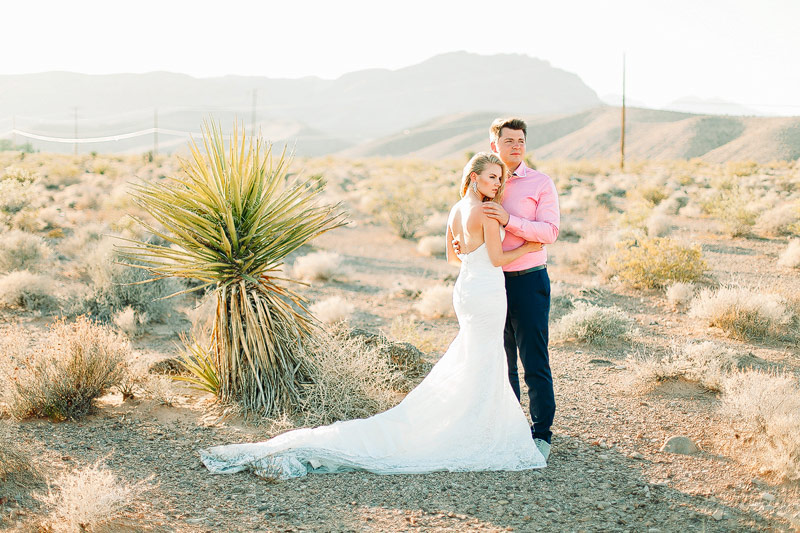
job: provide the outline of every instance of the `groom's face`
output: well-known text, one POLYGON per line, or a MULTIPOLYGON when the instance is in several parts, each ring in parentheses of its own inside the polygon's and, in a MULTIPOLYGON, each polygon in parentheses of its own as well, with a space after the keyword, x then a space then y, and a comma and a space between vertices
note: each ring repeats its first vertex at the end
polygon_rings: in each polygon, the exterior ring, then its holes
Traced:
POLYGON ((515 130, 507 128, 502 128, 498 140, 492 143, 492 149, 506 165, 512 172, 523 161, 526 152, 525 135, 522 130, 515 130))

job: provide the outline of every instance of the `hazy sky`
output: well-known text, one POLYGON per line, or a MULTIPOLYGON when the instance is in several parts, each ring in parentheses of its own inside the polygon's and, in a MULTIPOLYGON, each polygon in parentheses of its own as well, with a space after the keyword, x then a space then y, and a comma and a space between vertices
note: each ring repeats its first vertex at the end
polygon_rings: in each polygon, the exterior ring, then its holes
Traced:
POLYGON ((576 73, 601 96, 621 92, 621 57, 626 50, 628 98, 657 107, 684 96, 725 99, 777 114, 800 114, 800 0, 560 0, 540 1, 406 0, 391 2, 377 0, 273 1, 224 0, 51 1, 21 0, 0 3, 0 51, 0 75, 58 70, 94 73, 173 71, 200 77, 234 74, 292 78, 313 75, 331 79, 354 70, 379 67, 395 69, 414 64, 440 53, 462 50, 483 54, 521 53, 549 61, 552 65, 576 73))

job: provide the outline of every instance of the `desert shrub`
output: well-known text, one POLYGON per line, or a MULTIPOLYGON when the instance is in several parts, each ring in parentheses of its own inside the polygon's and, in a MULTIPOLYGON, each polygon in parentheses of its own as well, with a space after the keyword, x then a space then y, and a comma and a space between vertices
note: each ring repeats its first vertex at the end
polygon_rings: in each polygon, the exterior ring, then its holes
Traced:
POLYGON ((321 251, 308 254, 297 258, 293 266, 293 274, 301 279, 310 280, 328 280, 340 273, 340 268, 342 260, 340 255, 333 252, 327 252, 321 251))
POLYGON ((614 250, 618 237, 616 234, 606 231, 595 231, 582 236, 577 243, 569 245, 563 252, 559 258, 562 263, 570 267, 575 271, 579 273, 588 273, 604 266, 608 258, 614 250))
POLYGON ((425 235, 444 235, 446 231, 448 219, 448 213, 444 212, 436 212, 427 217, 422 227, 422 230, 425 235))
POLYGON ((57 309, 59 304, 58 298, 54 294, 54 285, 51 279, 45 276, 23 270, 10 273, 0 278, 0 308, 19 308, 34 311, 47 312, 57 309))
POLYGON ((440 256, 446 254, 446 245, 444 236, 427 236, 420 239, 417 246, 417 249, 420 254, 427 256, 440 256))
POLYGON ((42 268, 42 264, 51 256, 50 248, 41 237, 20 230, 12 230, 4 233, 0 236, 0 272, 6 272, 20 270, 36 271, 42 268))
POLYGON ((758 217, 755 224, 755 231, 761 235, 774 236, 786 236, 795 234, 800 220, 800 206, 796 204, 785 204, 762 212, 758 217))
POLYGON ((577 302, 573 310, 557 321, 553 329, 553 338, 557 341, 566 341, 573 340, 601 346, 611 340, 625 340, 631 338, 634 322, 627 314, 615 307, 600 307, 582 302, 577 302))
POLYGON ((69 236, 59 242, 58 249, 63 255, 70 259, 75 259, 87 255, 87 251, 102 241, 105 234, 109 233, 110 229, 106 225, 95 223, 89 223, 76 228, 74 232, 69 236))
POLYGON ((454 313, 452 300, 453 296, 453 287, 449 285, 438 285, 427 288, 423 291, 420 297, 420 301, 415 304, 415 308, 426 318, 437 318, 453 316, 454 313))
POLYGON ((171 313, 174 305, 173 300, 167 297, 181 290, 179 283, 174 278, 164 278, 153 281, 153 275, 135 265, 140 264, 133 261, 122 264, 119 256, 108 243, 97 247, 87 258, 87 268, 90 279, 90 293, 78 308, 81 313, 88 313, 102 321, 112 321, 115 314, 122 312, 129 308, 133 310, 136 328, 150 322, 163 322, 171 313))
POLYGON ((7 396, 7 402, 12 415, 18 418, 43 417, 59 420, 80 418, 91 411, 94 399, 100 396, 108 389, 120 383, 125 371, 125 361, 130 352, 129 344, 112 330, 81 317, 75 323, 57 322, 52 326, 46 338, 17 361, 10 375, 2 377, 13 381, 7 396))
POLYGON ((52 509, 45 521, 44 530, 68 533, 78 533, 88 531, 95 531, 100 527, 120 517, 122 511, 131 501, 147 490, 146 482, 142 481, 132 484, 121 481, 109 470, 104 468, 99 462, 61 475, 52 483, 47 494, 39 496, 40 501, 52 509))
POLYGON ((644 186, 633 190, 631 195, 640 197, 646 201, 652 206, 656 206, 669 196, 662 186, 651 185, 649 186, 644 186))
POLYGON ((706 341, 699 343, 687 343, 683 345, 673 345, 668 354, 662 357, 652 356, 633 355, 628 357, 628 364, 635 386, 646 389, 660 382, 681 379, 697 383, 709 391, 716 392, 722 392, 728 373, 738 368, 741 358, 733 351, 712 341, 706 341))
POLYGON ((786 480, 797 481, 800 477, 800 416, 800 390, 795 377, 751 370, 744 372, 733 373, 725 382, 721 408, 723 414, 727 415, 738 432, 742 434, 740 441, 747 449, 748 462, 755 458, 762 469, 773 473, 786 480))
POLYGON ((335 329, 331 332, 321 331, 314 336, 312 377, 314 384, 308 388, 302 407, 304 425, 313 425, 327 424, 335 421, 367 417, 392 407, 401 399, 404 378, 402 374, 391 366, 389 358, 382 355, 380 343, 366 343, 363 337, 345 335, 335 329))
POLYGON ((449 339, 444 338, 438 331, 428 329, 427 331, 421 323, 408 316, 402 315, 393 319, 388 328, 388 335, 393 339, 398 342, 411 344, 416 347, 421 351, 428 354, 443 351, 449 339))
POLYGON ((24 170, 11 168, 7 168, 2 176, 0 176, 0 215, 4 215, 7 219, 29 206, 35 196, 34 184, 36 180, 36 176, 24 170))
POLYGON ((712 195, 701 203, 703 210, 720 221, 725 232, 732 237, 744 236, 749 235, 756 221, 757 214, 755 210, 750 207, 749 198, 737 185, 729 189, 723 189, 712 195))
POLYGON ((699 245, 686 246, 674 239, 657 237, 625 241, 617 244, 617 250, 609 258, 607 263, 611 272, 617 275, 625 283, 635 288, 661 288, 671 281, 692 282, 700 280, 708 266, 702 257, 702 252, 699 245))
POLYGON ((800 239, 792 239, 785 250, 781 254, 778 261, 778 265, 793 268, 800 268, 800 239))
POLYGON ((666 199, 659 203, 656 211, 663 214, 672 215, 677 215, 682 209, 688 205, 689 201, 689 197, 684 191, 676 191, 666 199))
POLYGON ((649 216, 646 222, 647 235, 650 237, 663 237, 668 235, 672 230, 671 217, 655 212, 649 216))
POLYGON ((747 160, 745 161, 729 161, 726 165, 726 173, 731 176, 740 177, 749 176, 757 172, 759 167, 757 162, 752 160, 747 160))
POLYGON ((704 320, 708 325, 719 327, 732 336, 744 340, 758 339, 775 336, 779 337, 788 333, 793 317, 785 299, 780 295, 757 292, 743 287, 722 287, 717 290, 703 289, 691 303, 689 315, 704 320))
POLYGON ((381 195, 376 199, 373 214, 380 216, 390 225, 398 236, 405 239, 413 239, 420 229, 431 211, 428 202, 421 200, 420 192, 414 185, 407 181, 403 181, 384 188, 381 195))
POLYGON ((694 296, 695 292, 695 288, 694 284, 682 282, 674 282, 666 287, 665 291, 668 302, 672 305, 674 309, 683 309, 687 308, 694 296))
POLYGON ((354 310, 354 306, 347 300, 339 296, 335 296, 315 303, 310 308, 311 314, 323 322, 330 324, 347 320, 354 310))

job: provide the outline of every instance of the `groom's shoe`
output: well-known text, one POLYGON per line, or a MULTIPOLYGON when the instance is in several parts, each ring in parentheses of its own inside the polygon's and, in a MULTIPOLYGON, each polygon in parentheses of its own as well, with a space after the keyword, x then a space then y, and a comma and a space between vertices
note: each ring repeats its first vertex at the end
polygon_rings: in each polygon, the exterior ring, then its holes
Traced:
POLYGON ((547 461, 549 457, 551 448, 551 444, 547 442, 542 439, 534 438, 534 442, 536 446, 544 458, 545 461, 547 461))

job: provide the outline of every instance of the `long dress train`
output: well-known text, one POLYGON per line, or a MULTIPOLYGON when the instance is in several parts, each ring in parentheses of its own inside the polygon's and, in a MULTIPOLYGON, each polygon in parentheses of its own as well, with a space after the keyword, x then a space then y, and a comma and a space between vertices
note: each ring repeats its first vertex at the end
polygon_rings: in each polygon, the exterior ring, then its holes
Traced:
POLYGON ((505 284, 501 268, 492 266, 484 243, 472 253, 461 255, 462 265, 454 290, 453 302, 460 328, 458 335, 425 379, 395 407, 368 418, 339 422, 327 426, 292 430, 260 443, 223 445, 200 451, 202 461, 212 473, 230 473, 250 469, 260 474, 284 479, 303 476, 310 472, 338 472, 361 470, 382 474, 397 473, 423 473, 437 471, 518 470, 545 467, 546 463, 533 441, 529 425, 507 379, 507 364, 503 344, 503 332, 506 316, 505 284))

